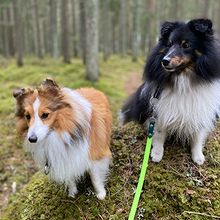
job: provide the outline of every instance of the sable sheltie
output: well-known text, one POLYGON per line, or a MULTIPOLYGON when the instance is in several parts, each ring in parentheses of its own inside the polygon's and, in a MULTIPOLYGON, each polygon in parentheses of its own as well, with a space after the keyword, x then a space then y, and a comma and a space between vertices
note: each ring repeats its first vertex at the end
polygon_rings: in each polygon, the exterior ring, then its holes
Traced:
POLYGON ((98 199, 104 199, 106 194, 105 183, 108 172, 111 159, 111 152, 109 148, 111 132, 112 117, 108 101, 103 93, 92 88, 84 88, 73 90, 66 88, 60 88, 54 80, 46 79, 37 89, 18 89, 13 92, 13 96, 17 99, 17 109, 16 113, 17 121, 17 130, 24 138, 25 146, 28 151, 32 153, 34 159, 40 170, 45 170, 51 179, 59 183, 63 183, 68 186, 69 195, 74 197, 77 192, 76 183, 85 172, 89 173, 94 187, 97 193, 98 199))
POLYGON ((120 117, 123 123, 131 121, 136 121, 144 125, 152 115, 152 106, 150 102, 156 91, 159 91, 158 100, 154 107, 156 115, 156 123, 155 134, 153 138, 153 147, 151 153, 152 160, 155 162, 161 161, 164 151, 164 144, 166 137, 171 135, 187 142, 191 145, 192 158, 194 162, 200 165, 204 163, 203 147, 208 135, 214 127, 215 122, 220 110, 220 48, 218 40, 214 35, 211 19, 195 19, 186 23, 182 22, 166 22, 161 26, 159 42, 150 55, 144 71, 144 81, 133 96, 130 97, 122 108, 120 117))

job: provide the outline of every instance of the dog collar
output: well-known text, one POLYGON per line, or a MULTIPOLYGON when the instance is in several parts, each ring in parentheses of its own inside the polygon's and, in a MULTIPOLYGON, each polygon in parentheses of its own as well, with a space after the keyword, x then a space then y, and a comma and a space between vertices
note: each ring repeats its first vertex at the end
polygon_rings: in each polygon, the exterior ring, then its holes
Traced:
POLYGON ((158 85, 153 95, 150 99, 150 104, 152 108, 152 114, 151 118, 157 119, 155 118, 157 118, 156 111, 155 107, 159 100, 161 96, 161 94, 163 90, 163 88, 158 85))

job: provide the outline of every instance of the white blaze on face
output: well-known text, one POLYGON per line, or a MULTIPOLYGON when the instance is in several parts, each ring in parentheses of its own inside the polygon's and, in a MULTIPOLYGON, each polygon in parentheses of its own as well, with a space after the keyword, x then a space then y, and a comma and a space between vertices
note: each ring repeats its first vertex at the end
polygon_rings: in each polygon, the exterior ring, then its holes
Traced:
POLYGON ((165 59, 169 60, 170 59, 170 55, 175 51, 175 48, 173 48, 173 49, 168 52, 170 53, 167 53, 163 59, 165 59))
POLYGON ((31 143, 30 139, 34 137, 38 140, 33 142, 38 142, 43 140, 47 135, 49 131, 49 127, 48 126, 44 124, 39 115, 40 101, 37 97, 33 104, 34 118, 33 124, 29 127, 27 137, 27 138, 31 143))

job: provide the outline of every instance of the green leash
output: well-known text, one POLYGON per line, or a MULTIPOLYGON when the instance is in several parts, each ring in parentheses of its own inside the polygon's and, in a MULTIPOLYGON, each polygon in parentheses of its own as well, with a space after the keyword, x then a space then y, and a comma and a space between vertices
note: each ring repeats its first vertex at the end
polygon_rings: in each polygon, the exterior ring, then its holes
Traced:
POLYGON ((154 132, 155 119, 153 116, 150 120, 149 126, 148 129, 148 133, 147 138, 145 151, 144 156, 144 158, 140 174, 137 187, 132 205, 129 216, 128 220, 134 220, 138 205, 141 193, 145 178, 146 171, 147 171, 149 156, 150 156, 150 152, 152 141, 152 139, 154 132))

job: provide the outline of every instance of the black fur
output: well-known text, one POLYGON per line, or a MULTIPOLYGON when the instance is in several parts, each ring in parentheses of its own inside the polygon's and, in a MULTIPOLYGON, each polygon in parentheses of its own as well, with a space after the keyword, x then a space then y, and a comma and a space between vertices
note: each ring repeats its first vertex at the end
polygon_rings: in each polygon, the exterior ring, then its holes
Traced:
POLYGON ((125 123, 132 121, 136 121, 142 124, 146 121, 146 118, 150 117, 152 110, 149 104, 151 96, 151 89, 152 91, 150 84, 149 86, 147 81, 141 85, 135 93, 131 96, 129 98, 126 102, 122 108, 122 114, 123 112, 125 121, 122 122, 125 123), (144 87, 146 88, 144 91, 144 87))
POLYGON ((192 80, 194 84, 207 82, 208 83, 220 78, 220 46, 218 40, 214 37, 214 33, 211 20, 207 19, 194 19, 187 23, 179 22, 166 22, 161 25, 160 36, 158 43, 153 50, 149 57, 144 69, 144 75, 143 73, 144 82, 132 96, 130 97, 122 108, 123 120, 124 123, 131 121, 136 121, 142 124, 151 116, 152 110, 150 104, 150 99, 158 86, 164 88, 169 87, 173 87, 174 78, 177 74, 181 74, 186 68, 192 68, 194 73, 192 77, 192 80), (182 57, 186 57, 191 61, 186 66, 171 73, 167 71, 162 67, 161 62, 168 52, 171 47, 175 48, 177 54, 181 54, 182 57), (189 45, 188 49, 181 47, 181 43, 185 39, 189 45))

